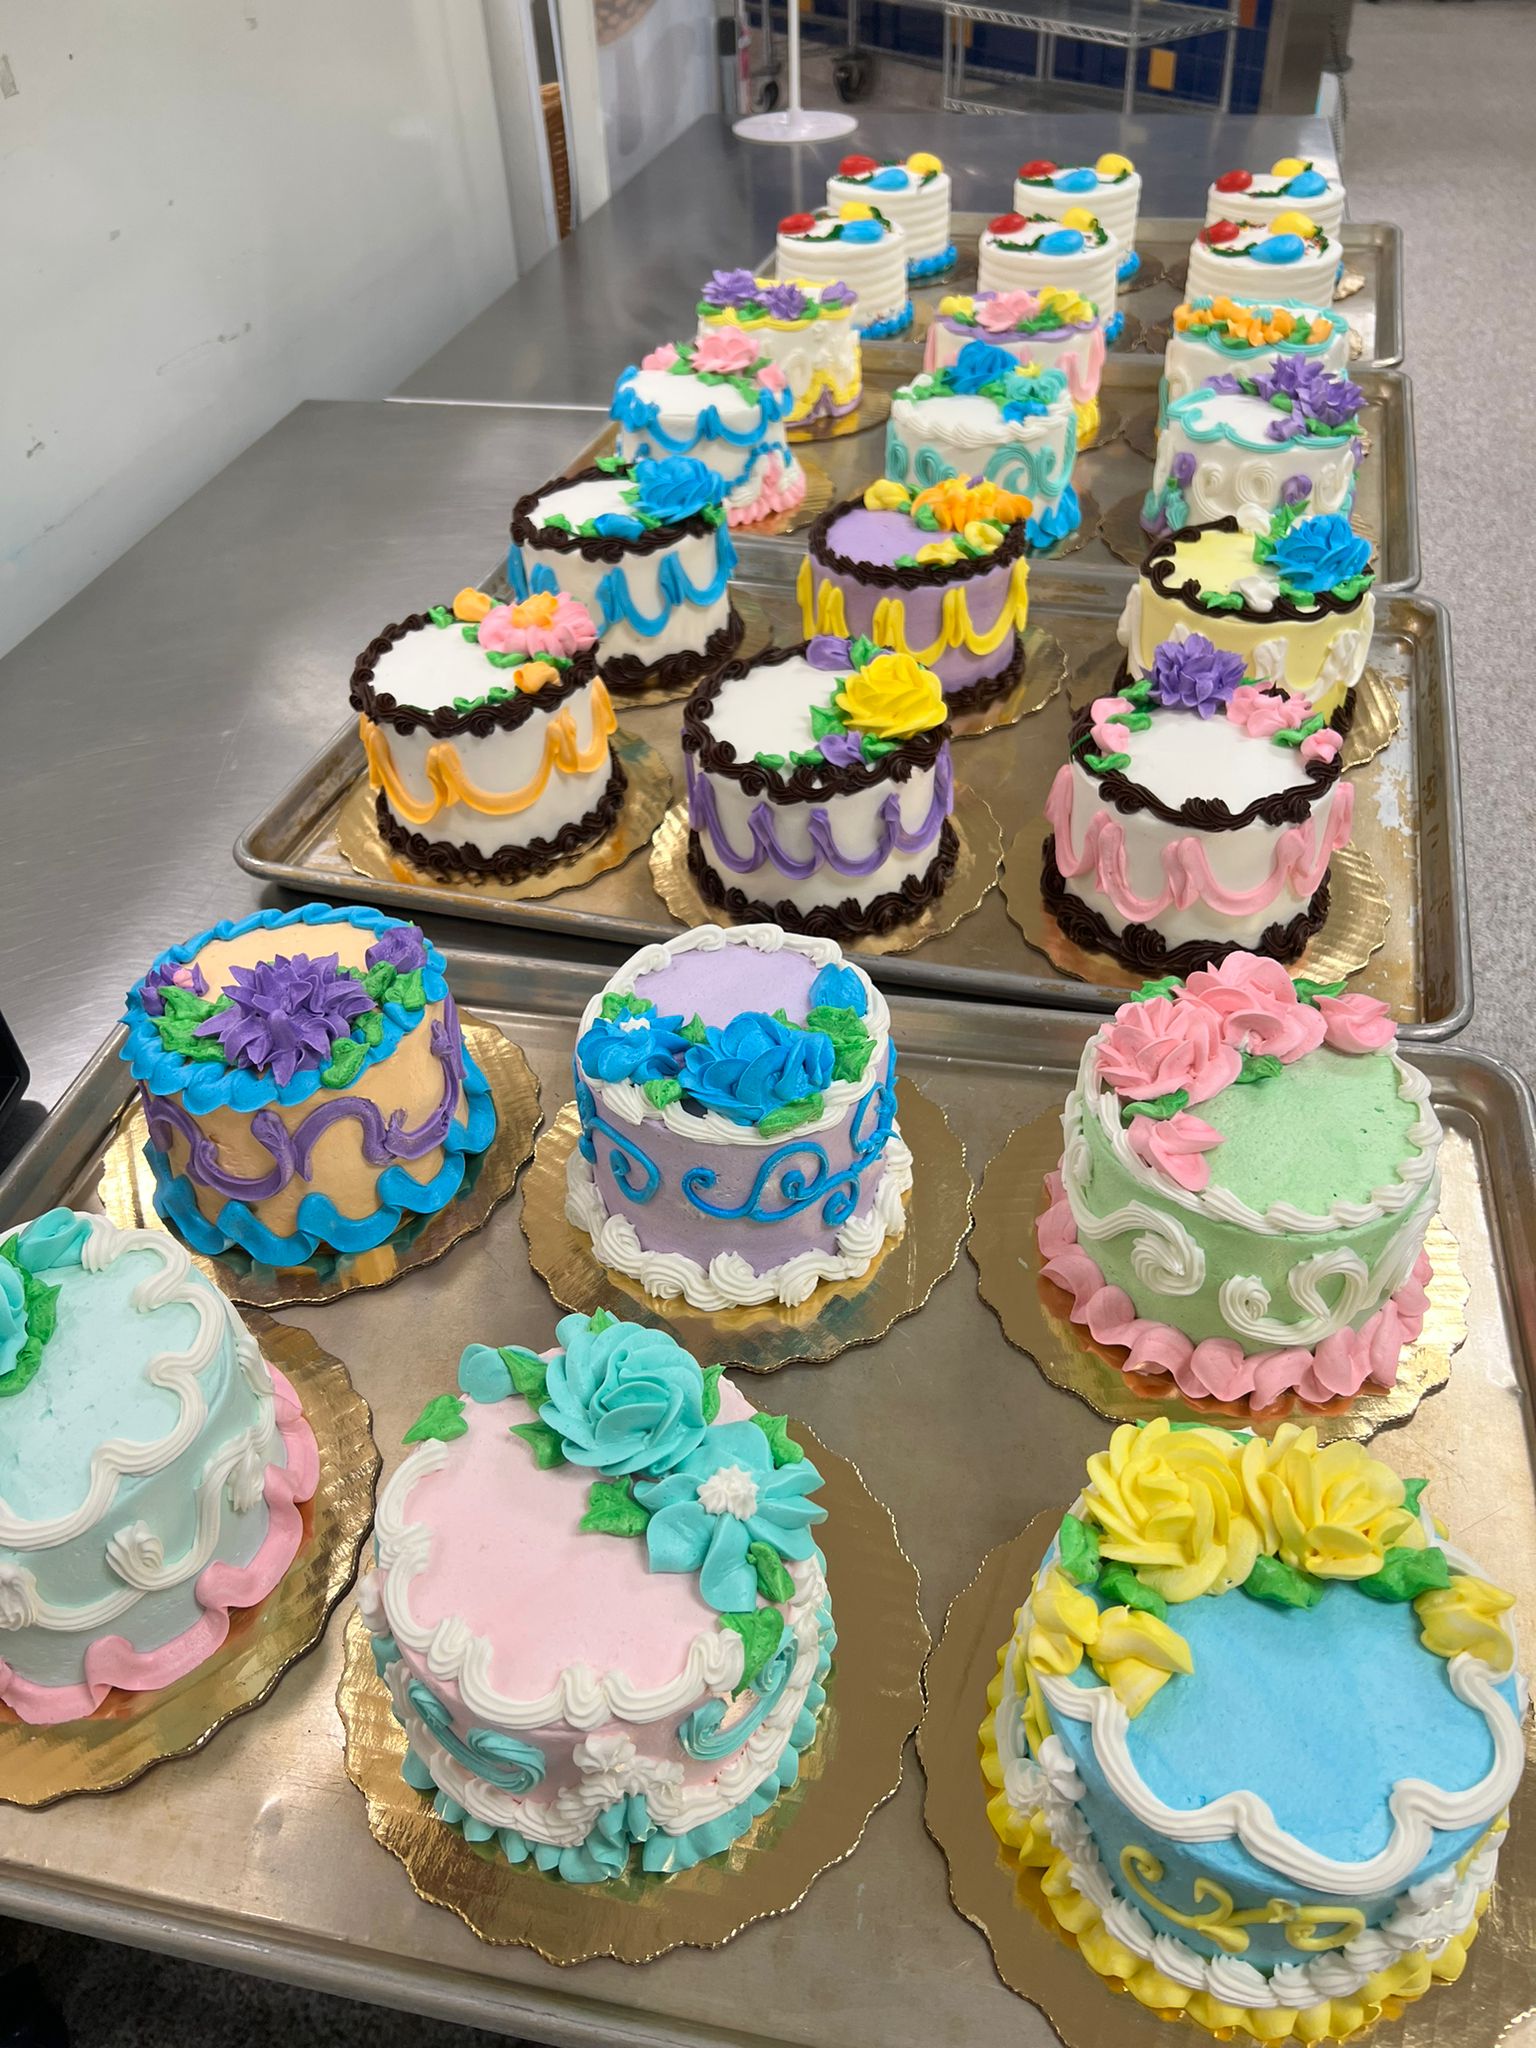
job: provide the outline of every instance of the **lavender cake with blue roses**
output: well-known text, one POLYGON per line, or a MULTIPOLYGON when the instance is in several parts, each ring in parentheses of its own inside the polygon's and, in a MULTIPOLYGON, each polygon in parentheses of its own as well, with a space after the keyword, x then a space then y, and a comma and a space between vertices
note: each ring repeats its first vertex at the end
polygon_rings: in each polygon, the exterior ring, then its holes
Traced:
POLYGON ((650 1294, 708 1310, 806 1300, 824 1282, 863 1278, 888 1241, 902 1236, 913 1161, 896 1122, 895 1055, 887 1006, 872 982, 827 938, 797 935, 764 923, 727 929, 706 925, 637 952, 590 1003, 581 1020, 573 1067, 581 1138, 568 1163, 567 1214, 603 1265, 639 1282, 650 1294))
POLYGON ((466 1047, 441 955, 415 926, 372 909, 311 903, 291 912, 263 911, 238 922, 224 921, 160 955, 128 995, 122 1056, 137 1083, 148 1127, 147 1153, 159 1216, 193 1251, 211 1256, 238 1249, 263 1266, 292 1267, 325 1252, 349 1254, 372 1250, 448 1205, 496 1133, 497 1117, 489 1086, 466 1047))

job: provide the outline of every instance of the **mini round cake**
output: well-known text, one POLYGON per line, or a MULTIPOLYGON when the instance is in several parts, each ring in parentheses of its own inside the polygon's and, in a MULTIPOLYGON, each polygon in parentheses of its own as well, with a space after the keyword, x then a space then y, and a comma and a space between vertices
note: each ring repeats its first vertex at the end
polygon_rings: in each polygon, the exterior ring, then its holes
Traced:
POLYGON ((1297 304, 1244 305, 1223 296, 1184 302, 1174 309, 1159 396, 1159 426, 1164 422, 1168 400, 1183 397, 1223 372, 1252 377, 1272 368, 1282 357, 1314 361, 1331 376, 1345 378, 1348 370, 1350 330, 1345 318, 1329 310, 1297 304))
POLYGON ((1118 269, 1126 251, 1090 211, 1073 206, 1059 219, 1041 211, 1003 214, 993 219, 979 237, 978 292, 1010 293, 1055 288, 1091 302, 1105 314, 1105 340, 1113 341, 1123 329, 1123 315, 1115 311, 1118 269))
POLYGON ((596 661, 597 629, 585 608, 564 592, 545 589, 505 606, 468 587, 453 600, 390 625, 359 654, 350 683, 381 836, 388 848, 440 879, 516 881, 554 869, 609 833, 622 805, 626 776, 609 743, 617 722, 596 661))
POLYGON ((1067 378, 1069 391, 1079 411, 1079 438, 1084 441, 1084 408, 1093 408, 1092 427, 1097 428, 1097 402, 1105 355, 1104 324, 1097 307, 1074 293, 1050 287, 1038 292, 1021 291, 950 295, 941 300, 927 330, 923 368, 932 371, 953 365, 968 342, 981 340, 1012 355, 1018 365, 1060 370, 1067 378))
POLYGON ((799 281, 758 279, 748 270, 714 271, 698 304, 699 336, 722 331, 745 333, 760 353, 783 373, 794 401, 785 419, 786 427, 843 417, 856 409, 863 388, 859 330, 854 317, 858 294, 841 281, 821 284, 799 281))
POLYGON ((883 161, 857 154, 844 157, 826 187, 828 208, 838 212, 848 203, 871 203, 906 234, 907 277, 916 280, 935 275, 955 263, 957 253, 950 232, 951 181, 938 156, 919 151, 903 161, 883 161))
POLYGON ((1202 633, 1187 632, 1156 647, 1149 675, 1083 710, 1073 723, 1067 757, 1049 792, 1043 884, 1046 904, 1072 939, 1108 952, 1138 975, 1165 969, 1184 973, 1242 948, 1286 962, 1296 959, 1327 914, 1329 861, 1350 840, 1355 791, 1341 776, 1345 712, 1328 726, 1306 697, 1267 687, 1246 675, 1241 655, 1220 650, 1202 633))
POLYGON ((689 869, 705 901, 737 921, 770 920, 790 930, 840 939, 886 932, 917 917, 943 892, 953 874, 960 845, 951 819, 954 791, 947 710, 939 678, 909 655, 881 649, 867 640, 820 636, 728 665, 690 697, 682 720, 689 824, 689 869))
POLYGON ((786 216, 778 225, 775 266, 780 281, 843 282, 856 296, 855 322, 865 341, 903 334, 912 321, 912 308, 907 279, 907 239, 903 229, 879 209, 863 201, 850 200, 839 209, 828 208, 786 216))
POLYGON ((160 1230, 120 1230, 103 1218, 59 1208, 11 1233, 0 1244, 0 1700, 27 1724, 52 1724, 86 1718, 116 1689, 155 1691, 195 1671, 224 1644, 232 1609, 254 1607, 272 1592, 296 1556, 304 1535, 300 1507, 318 1485, 318 1448, 292 1388, 264 1359, 232 1305, 195 1269, 184 1247, 160 1230))
POLYGON ((1278 161, 1267 174, 1238 169, 1220 175, 1208 189, 1206 222, 1228 219, 1239 213, 1243 219, 1266 224, 1283 214, 1297 209, 1337 241, 1343 220, 1346 196, 1345 187, 1337 177, 1320 172, 1310 160, 1289 158, 1278 161))
POLYGON ((797 587, 806 636, 862 637, 913 657, 939 677, 949 715, 979 710, 1012 690, 1022 668, 1021 639, 1028 615, 1027 523, 1031 503, 987 483, 950 479, 917 492, 885 479, 823 513, 811 529, 797 587))
POLYGON ((1331 299, 1343 256, 1339 242, 1304 213, 1288 210, 1265 222, 1244 214, 1209 222, 1194 239, 1189 256, 1186 287, 1189 297, 1225 295, 1245 303, 1267 302, 1278 293, 1291 301, 1327 304, 1331 299))
POLYGON ((984 479, 1033 502, 1026 530, 1031 547, 1044 548, 1077 530, 1082 513, 1072 477, 1078 444, 1077 414, 1064 371, 1018 365, 1008 352, 981 341, 967 343, 954 363, 938 371, 922 372, 894 393, 887 433, 886 476, 917 491, 952 477, 984 479))
POLYGON ((137 1083, 148 1126, 156 1212, 198 1253, 215 1256, 235 1246, 263 1265, 291 1267, 323 1250, 354 1254, 379 1247, 406 1223, 441 1211, 460 1189, 468 1160, 485 1151, 496 1132, 496 1113, 487 1082, 467 1050, 440 954, 415 926, 367 908, 309 904, 288 913, 270 910, 216 926, 162 954, 128 996, 122 1056, 137 1083))
POLYGON ((744 330, 720 328, 689 342, 661 344, 619 375, 609 416, 616 422, 616 453, 623 462, 687 455, 702 460, 725 481, 727 518, 731 526, 748 525, 795 508, 805 496, 806 476, 789 448, 784 427, 795 402, 785 373, 744 330))
POLYGON ((1387 1006, 1373 998, 1290 978, 1276 962, 1234 952, 1218 966, 1148 985, 1090 1038, 1063 1115, 1064 1150, 1036 1227, 1044 1276, 1072 1296, 1071 1316, 1099 1345, 1127 1347, 1124 1372, 1168 1376, 1184 1396, 1269 1407, 1286 1395, 1321 1404, 1396 1382, 1402 1348, 1421 1334, 1430 1266, 1422 1244, 1438 1203, 1440 1128, 1423 1074, 1400 1059, 1387 1006))
POLYGON ((1272 1442, 1207 1426, 1180 1429, 1163 1419, 1117 1428, 1052 1539, 998 1660, 980 1736, 989 1817, 1000 1840, 1028 1869, 1086 1965, 1164 2020, 1182 2016, 1223 2040, 1346 2041, 1462 1971, 1495 1879, 1509 1803, 1521 1777, 1527 1686, 1515 1667, 1512 1599, 1442 1533, 1424 1500, 1425 1479, 1405 1479, 1355 1442, 1317 1443, 1315 1430, 1282 1424, 1272 1442))
POLYGON ((568 1165, 567 1218, 590 1237, 596 1258, 658 1295, 712 1311, 773 1301, 802 1304, 822 1282, 862 1278, 887 1242, 903 1235, 913 1162, 896 1122, 895 1062, 886 1004, 867 977, 844 959, 835 943, 761 925, 731 929, 703 926, 635 954, 584 1011, 573 1064, 582 1138, 568 1165))
POLYGON ((1254 375, 1220 375, 1186 396, 1171 401, 1158 439, 1153 478, 1140 515, 1143 528, 1154 535, 1244 512, 1267 517, 1279 508, 1348 515, 1354 502, 1357 467, 1365 454, 1360 419, 1365 394, 1347 379, 1331 376, 1317 363, 1291 356, 1254 375))
POLYGON ((812 1532, 827 1512, 813 1497, 822 1480, 782 1418, 758 1414, 719 1371, 703 1371, 666 1331, 620 1322, 603 1312, 561 1318, 552 1351, 470 1344, 459 1361, 458 1392, 436 1396, 404 1437, 412 1451, 381 1489, 376 1522, 377 1567, 359 1586, 358 1607, 372 1636, 374 1660, 409 1744, 401 1773, 466 1840, 572 1884, 600 1884, 629 1873, 677 1874, 730 1848, 797 1778, 800 1756, 815 1739, 835 1639, 822 1554, 812 1532))
POLYGON ((1151 673, 1159 646, 1194 633, 1205 634, 1219 648, 1240 657, 1246 673, 1266 683, 1310 698, 1313 710, 1331 719, 1362 675, 1369 653, 1375 614, 1370 545, 1339 515, 1298 516, 1287 506, 1270 517, 1243 515, 1180 529, 1153 544, 1129 593, 1117 630, 1127 656, 1123 676, 1134 682, 1151 673))
POLYGON ((728 588, 738 560, 723 505, 725 483, 717 473, 696 457, 674 456, 628 464, 606 456, 573 476, 556 478, 520 499, 513 510, 507 577, 516 601, 567 592, 598 624, 598 664, 608 688, 621 693, 690 683, 735 650, 743 629, 728 588))
POLYGON ((1014 207, 1022 214, 1048 214, 1059 220, 1078 209, 1086 208, 1121 245, 1120 278, 1134 277, 1141 264, 1134 247, 1143 180, 1131 161, 1122 155, 1107 152, 1093 166, 1059 167, 1048 160, 1033 160, 1020 166, 1014 186, 1014 207))

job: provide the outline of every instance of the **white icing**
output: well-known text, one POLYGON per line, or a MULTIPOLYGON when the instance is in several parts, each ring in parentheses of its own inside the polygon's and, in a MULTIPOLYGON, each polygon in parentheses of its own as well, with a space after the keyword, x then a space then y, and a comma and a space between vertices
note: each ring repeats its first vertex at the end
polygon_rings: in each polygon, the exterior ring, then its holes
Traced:
MULTIPOLYGON (((1032 246, 1004 246, 1010 244, 1033 245, 1054 231, 1054 223, 1035 223, 1002 238, 985 229, 979 239, 977 291, 1039 290, 1050 285, 1073 291, 1090 300, 1108 319, 1115 309, 1118 267, 1128 251, 1111 230, 1102 246, 1091 240, 1075 255, 1054 255, 1040 252, 1032 246)), ((1026 215, 1042 209, 1022 207, 1018 210, 1026 215)))
MULTIPOLYGON (((1169 401, 1186 395, 1215 375, 1229 373, 1255 377, 1271 368, 1282 356, 1301 353, 1309 360, 1319 361, 1328 374, 1345 377, 1349 364, 1349 327, 1339 319, 1335 332, 1320 352, 1293 350, 1278 344, 1234 352, 1188 330, 1172 332, 1166 347, 1164 373, 1169 401)), ((1309 325, 1321 314, 1327 317, 1326 308, 1305 305, 1290 299, 1265 299, 1265 305, 1285 305, 1296 314, 1299 322, 1309 325)))
POLYGON ((893 317, 908 303, 907 264, 909 251, 905 232, 893 222, 877 242, 850 242, 832 233, 840 224, 835 215, 823 209, 816 215, 816 225, 807 234, 778 235, 776 247, 776 274, 779 279, 823 283, 842 281, 858 294, 853 317, 861 329, 893 317))
MULTIPOLYGON (((747 333, 758 346, 761 355, 781 368, 797 402, 785 425, 813 410, 820 394, 812 389, 819 379, 830 383, 838 393, 857 392, 862 382, 862 358, 856 301, 852 308, 829 308, 813 317, 796 320, 765 318, 743 322, 729 309, 703 311, 699 319, 698 334, 734 329, 747 333)), ((797 279, 807 296, 818 301, 827 284, 797 279)))
POLYGON ((906 259, 913 264, 939 255, 950 243, 951 181, 947 172, 940 171, 925 182, 919 175, 909 173, 909 182, 905 190, 874 190, 867 180, 861 182, 834 175, 826 182, 827 205, 837 213, 847 201, 872 205, 903 231, 907 239, 906 259))
POLYGON ((1327 190, 1322 194, 1301 198, 1289 196, 1281 189, 1287 181, 1267 173, 1254 173, 1254 184, 1243 192, 1220 192, 1214 182, 1208 189, 1205 223, 1234 219, 1267 224, 1283 213, 1300 213, 1336 241, 1344 218, 1346 191, 1342 182, 1327 172, 1318 173, 1326 178, 1327 190))
POLYGON ((1003 486, 1041 500, 1041 509, 1060 495, 1070 481, 1076 448, 1076 411, 1066 388, 1045 412, 1010 421, 996 399, 978 394, 925 396, 927 373, 894 394, 888 435, 906 449, 908 477, 920 478, 928 473, 919 463, 919 451, 925 450, 951 474, 968 476, 985 473, 1003 486), (1049 495, 1032 481, 1030 465, 1043 460, 1057 488, 1049 495))
MULTIPOLYGON (((1186 290, 1189 297, 1223 294, 1239 301, 1271 303, 1277 293, 1307 303, 1330 303, 1342 256, 1341 244, 1328 232, 1318 252, 1308 244, 1299 260, 1289 264, 1264 263, 1242 253, 1268 234, 1263 224, 1253 220, 1251 227, 1218 253, 1197 237, 1190 249, 1186 290)), ((1314 220, 1309 206, 1293 202, 1282 210, 1302 212, 1314 220)), ((1243 222, 1252 217, 1245 214, 1224 216, 1243 222)))
POLYGON ((658 407, 656 430, 616 425, 616 453, 627 463, 644 456, 663 458, 685 452, 707 462, 729 485, 725 504, 739 518, 750 511, 773 477, 796 476, 800 468, 787 442, 784 420, 767 416, 759 401, 762 394, 755 386, 750 396, 731 382, 705 382, 691 373, 641 369, 620 381, 643 405, 658 407), (704 416, 710 414, 733 435, 751 437, 741 445, 715 435, 704 416))
MULTIPOLYGON (((1085 192, 1064 191, 1052 185, 1031 184, 1016 178, 1013 195, 1013 209, 1021 215, 1045 214, 1058 221, 1075 208, 1086 207, 1098 220, 1104 229, 1127 251, 1134 247, 1142 185, 1140 173, 1134 171, 1119 180, 1102 178, 1095 189, 1085 192)), ((1094 167, 1061 165, 1057 171, 1094 167)), ((1105 311, 1114 311, 1112 301, 1105 311)))
POLYGON ((1351 439, 1315 440, 1306 434, 1282 443, 1269 438, 1269 426, 1282 416, 1263 399, 1249 393, 1198 393, 1174 405, 1159 436, 1151 488, 1160 492, 1180 454, 1191 454, 1196 464, 1192 481, 1182 488, 1190 523, 1203 523, 1248 510, 1270 513, 1280 505, 1282 485, 1291 477, 1303 476, 1311 483, 1310 514, 1347 512, 1352 500, 1356 468, 1355 445, 1351 439), (1222 428, 1219 437, 1209 440, 1195 429, 1222 428))

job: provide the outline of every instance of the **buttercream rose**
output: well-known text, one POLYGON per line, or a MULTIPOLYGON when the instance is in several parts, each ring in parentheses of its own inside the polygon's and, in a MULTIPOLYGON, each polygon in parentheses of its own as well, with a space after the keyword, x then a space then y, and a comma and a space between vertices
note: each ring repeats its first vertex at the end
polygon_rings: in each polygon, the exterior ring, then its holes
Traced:
POLYGON ((1368 570, 1371 558, 1370 542, 1355 533, 1347 517, 1340 514, 1321 514, 1298 520, 1274 546, 1267 565, 1288 584, 1313 594, 1325 593, 1337 585, 1368 570))
POLYGON ((634 467, 637 506, 648 517, 666 523, 682 523, 707 507, 722 503, 727 487, 724 479, 703 460, 690 456, 676 455, 664 458, 639 460, 634 467))
POLYGON ((1407 1506, 1403 1482, 1393 1470, 1350 1440, 1319 1447, 1315 1428, 1282 1423, 1272 1442, 1253 1437, 1240 1450, 1242 1488, 1247 1511, 1259 1530, 1264 1551, 1317 1578, 1361 1579, 1380 1571, 1388 1548, 1424 1548, 1426 1540, 1419 1519, 1407 1506))
POLYGON ((560 1349, 546 1367, 546 1397, 539 1407, 540 1418, 559 1435, 566 1460, 611 1475, 661 1471, 677 1465, 702 1443, 707 1429, 703 1412, 704 1380, 699 1364, 664 1330, 610 1320, 599 1330, 586 1315, 572 1314, 559 1320, 555 1332, 560 1349))
POLYGON ((988 333, 1003 333, 1023 325, 1034 317, 1040 309, 1040 301, 1028 291, 1017 290, 1011 292, 979 295, 974 302, 975 322, 988 333))
POLYGON ((553 655, 568 658, 596 643, 597 631, 589 614, 581 604, 564 592, 537 592, 520 602, 493 607, 476 630, 480 648, 495 652, 553 655))
POLYGON ((669 341, 655 347, 641 358, 640 369, 648 371, 669 371, 679 360, 677 347, 669 341))
POLYGON ((1226 712, 1228 719, 1253 738, 1271 738, 1279 731, 1298 728, 1310 715, 1310 703, 1304 698, 1289 695, 1282 691, 1263 689, 1251 684, 1239 683, 1228 698, 1226 712))
POLYGON ((406 924, 395 924, 383 929, 364 955, 368 969, 387 964, 399 974, 406 975, 426 965, 426 950, 424 937, 416 927, 406 924))
POLYGON ((1182 1088, 1193 1105, 1208 1100, 1235 1081, 1242 1067, 1239 1052, 1224 1039, 1219 1016, 1199 1005, 1162 996, 1123 1005, 1100 1036, 1095 1068, 1101 1081, 1125 1100, 1150 1100, 1182 1088))
POLYGON ((693 349, 691 365, 693 371, 724 375, 741 374, 753 366, 758 358, 758 343, 739 328, 710 329, 700 336, 693 349))
POLYGON ((27 1323, 24 1285, 20 1271, 6 1259, 0 1259, 0 1382, 13 1371, 27 1336, 27 1323))
POLYGON ((971 395, 1008 376, 1017 367, 1010 351, 979 340, 966 343, 948 371, 949 388, 957 394, 971 395))
POLYGON ((712 308, 732 308, 741 306, 757 296, 756 280, 752 271, 743 268, 715 270, 703 289, 702 298, 712 308))
POLYGON ((1474 1575, 1456 1573, 1447 1588, 1431 1590, 1415 1598, 1414 1607, 1421 1624, 1420 1642, 1432 1653, 1446 1658, 1465 1653, 1488 1665, 1496 1676, 1505 1676, 1514 1666, 1514 1644, 1499 1618, 1515 1605, 1513 1595, 1474 1575))
POLYGON ((1338 997, 1319 996, 1315 999, 1317 1011, 1323 1019, 1325 1043, 1340 1051, 1359 1054, 1384 1050, 1393 1043, 1397 1031, 1387 1003, 1363 994, 1351 993, 1338 997))
POLYGON ((847 678, 834 700, 850 726, 879 738, 902 739, 943 724, 947 715, 939 678, 908 653, 881 652, 847 678))
POLYGON ((1244 678, 1244 663, 1241 655, 1217 648, 1206 636, 1192 632, 1183 639, 1162 642, 1154 652, 1152 675, 1154 695, 1163 707, 1190 709, 1203 718, 1210 718, 1221 704, 1229 700, 1244 678))
POLYGON ((1271 1055, 1288 1064, 1315 1050, 1324 1038, 1325 1023, 1320 1011, 1301 1001, 1288 974, 1277 962, 1237 952, 1215 967, 1198 970, 1187 978, 1180 1007, 1202 1007, 1218 1020, 1222 1037, 1229 1046, 1254 1055, 1271 1055))
POLYGON ((1128 1142, 1135 1155, 1189 1192, 1199 1192, 1209 1183, 1209 1166, 1203 1155, 1223 1143, 1222 1135, 1202 1119, 1181 1111, 1171 1118, 1162 1121, 1148 1116, 1136 1116, 1128 1128, 1128 1142))
POLYGON ((775 1110, 822 1092, 834 1077, 835 1049, 826 1033, 793 1027, 764 1012, 742 1012, 726 1026, 707 1026, 705 1042, 688 1046, 679 1077, 686 1095, 702 1108, 715 1110, 736 1124, 753 1125, 775 1110))
POLYGON ((579 1061, 588 1074, 605 1083, 632 1080, 638 1083, 676 1075, 689 1043, 681 1036, 682 1015, 661 1016, 650 1010, 611 1018, 597 1017, 576 1044, 579 1061))
POLYGON ((1259 1531, 1247 1508, 1232 1439, 1200 1428, 1173 1430, 1164 1416, 1143 1426, 1123 1425, 1114 1432, 1108 1449, 1088 1459, 1089 1484, 1083 1508, 1099 1528, 1101 1556, 1131 1564, 1147 1584, 1175 1603, 1240 1586, 1249 1575, 1260 1549, 1259 1531))
POLYGON ((780 281, 766 286, 762 294, 762 305, 771 317, 784 320, 797 320, 804 314, 808 302, 805 291, 794 281, 780 281))

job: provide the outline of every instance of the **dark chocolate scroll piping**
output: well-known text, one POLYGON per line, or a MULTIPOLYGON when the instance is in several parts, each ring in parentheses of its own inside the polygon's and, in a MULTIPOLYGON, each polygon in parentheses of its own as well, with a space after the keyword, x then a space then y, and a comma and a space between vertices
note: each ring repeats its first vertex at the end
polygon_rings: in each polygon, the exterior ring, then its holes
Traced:
POLYGON ((1244 598, 1239 609, 1224 607, 1215 615, 1200 602, 1201 584, 1193 576, 1180 585, 1173 584, 1173 552, 1177 544, 1194 541, 1206 532, 1238 533, 1239 519, 1230 515, 1217 520, 1186 526, 1163 536, 1152 545, 1139 571, 1159 597, 1182 602, 1190 611, 1205 619, 1215 617, 1262 625, 1271 621, 1314 623, 1321 617, 1345 614, 1359 609, 1366 592, 1342 601, 1328 591, 1317 593, 1312 607, 1303 610, 1294 599, 1281 593, 1265 611, 1254 607, 1244 598))
POLYGON ((540 524, 534 513, 543 497, 578 484, 614 475, 595 464, 573 474, 555 477, 518 500, 513 509, 510 527, 511 539, 518 545, 534 545, 541 551, 581 555, 584 559, 612 565, 670 547, 683 537, 704 537, 714 533, 717 527, 699 512, 677 522, 667 522, 633 537, 602 535, 585 536, 540 524))
POLYGON ((1015 636, 1014 652, 1004 668, 991 677, 983 677, 957 690, 945 692, 944 698, 946 709, 951 718, 982 710, 1011 693, 1022 677, 1026 658, 1023 640, 1015 636))
MULTIPOLYGON (((451 703, 430 708, 400 704, 392 694, 375 686, 378 666, 407 634, 429 628, 435 631, 459 631, 459 624, 440 628, 424 614, 414 614, 388 626, 358 655, 350 681, 350 706, 375 723, 391 726, 399 735, 410 736, 419 726, 440 740, 468 732, 483 739, 496 730, 513 731, 537 714, 548 715, 598 676, 595 648, 584 649, 570 659, 570 667, 555 671, 558 679, 533 692, 521 692, 508 683, 508 698, 494 704, 480 702, 463 711, 451 703)), ((486 662, 485 688, 495 687, 503 676, 515 676, 516 669, 501 670, 486 662)))
POLYGON ((689 832, 688 867, 704 901, 737 923, 771 922, 790 932, 842 941, 885 934, 915 919, 942 894, 953 877, 959 854, 959 839, 951 820, 944 821, 934 858, 922 875, 908 875, 897 890, 885 892, 863 905, 850 897, 837 905, 820 905, 808 910, 786 900, 773 904, 749 897, 741 888, 728 885, 708 861, 696 832, 689 832))
POLYGON ((521 845, 510 845, 487 857, 473 844, 432 840, 401 825, 389 810, 382 789, 376 796, 377 823, 385 845, 415 866, 443 881, 470 879, 513 883, 550 872, 608 834, 616 821, 624 799, 626 779, 622 763, 614 757, 609 781, 599 802, 583 816, 566 824, 553 838, 535 838, 521 845))
POLYGON ((708 637, 702 649, 681 649, 650 664, 635 654, 615 655, 599 651, 599 668, 612 693, 619 696, 692 685, 732 654, 744 635, 744 621, 732 605, 726 623, 708 637))

